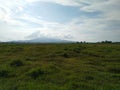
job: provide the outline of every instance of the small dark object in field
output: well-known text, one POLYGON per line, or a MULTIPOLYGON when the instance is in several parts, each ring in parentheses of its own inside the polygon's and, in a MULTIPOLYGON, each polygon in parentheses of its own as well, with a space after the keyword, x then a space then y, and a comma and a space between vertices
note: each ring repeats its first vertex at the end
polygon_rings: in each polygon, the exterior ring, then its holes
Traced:
POLYGON ((75 48, 73 51, 77 53, 81 53, 80 52, 79 48, 75 48))
POLYGON ((67 53, 63 53, 63 57, 68 58, 69 56, 67 53))
POLYGON ((8 77, 8 71, 6 70, 0 70, 0 77, 8 77))
POLYGON ((85 79, 88 80, 92 80, 95 79, 91 76, 86 76, 85 79))
POLYGON ((118 68, 112 68, 108 70, 110 71, 109 72, 117 74, 120 74, 120 69, 118 68))
POLYGON ((13 66, 23 66, 24 65, 22 61, 20 60, 15 60, 11 62, 10 65, 13 66))
POLYGON ((29 73, 29 74, 31 77, 32 78, 36 79, 37 78, 41 75, 45 74, 44 73, 44 71, 39 68, 37 69, 32 69, 29 73))
POLYGON ((69 50, 67 49, 69 48, 64 48, 65 51, 69 50))

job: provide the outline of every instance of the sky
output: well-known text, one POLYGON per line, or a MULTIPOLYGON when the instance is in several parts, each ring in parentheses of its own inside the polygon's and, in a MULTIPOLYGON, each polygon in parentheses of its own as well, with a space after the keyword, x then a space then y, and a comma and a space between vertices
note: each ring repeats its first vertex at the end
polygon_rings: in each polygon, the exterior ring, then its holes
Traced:
POLYGON ((106 40, 116 41, 120 41, 120 4, 119 6, 120 0, 0 0, 0 41, 4 41, 23 40, 27 40, 44 37, 51 38, 56 38, 66 40, 79 41, 83 41, 94 42, 106 40))

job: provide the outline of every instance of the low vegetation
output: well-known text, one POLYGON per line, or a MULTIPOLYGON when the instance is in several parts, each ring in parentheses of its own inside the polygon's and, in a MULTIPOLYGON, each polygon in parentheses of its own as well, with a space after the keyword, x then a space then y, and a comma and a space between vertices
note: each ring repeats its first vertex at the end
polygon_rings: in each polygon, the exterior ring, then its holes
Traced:
POLYGON ((10 64, 10 66, 15 66, 16 67, 23 66, 24 65, 22 61, 20 60, 13 60, 10 64))
POLYGON ((0 90, 120 90, 120 44, 106 43, 91 44, 83 43, 79 43, 75 44, 0 44, 0 90))

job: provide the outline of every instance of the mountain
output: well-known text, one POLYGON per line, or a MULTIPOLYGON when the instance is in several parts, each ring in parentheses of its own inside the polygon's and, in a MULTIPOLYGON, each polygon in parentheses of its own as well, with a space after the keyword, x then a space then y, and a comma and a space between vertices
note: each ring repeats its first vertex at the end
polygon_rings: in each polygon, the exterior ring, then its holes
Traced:
POLYGON ((37 38, 29 40, 25 40, 13 41, 10 42, 14 43, 72 43, 74 41, 63 40, 59 39, 55 38, 57 39, 53 38, 41 37, 40 37, 38 38, 37 38))

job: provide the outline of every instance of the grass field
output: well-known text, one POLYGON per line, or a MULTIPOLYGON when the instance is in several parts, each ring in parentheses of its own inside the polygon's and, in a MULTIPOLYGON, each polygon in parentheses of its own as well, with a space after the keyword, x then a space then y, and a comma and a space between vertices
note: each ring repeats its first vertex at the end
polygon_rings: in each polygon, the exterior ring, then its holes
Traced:
POLYGON ((0 90, 120 90, 120 44, 0 44, 0 90))

